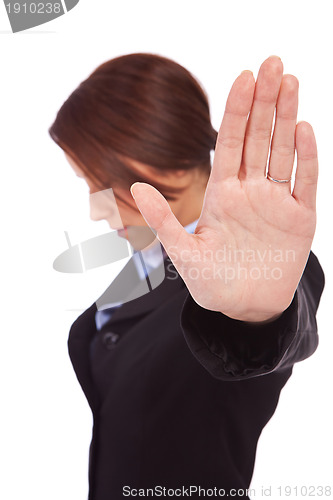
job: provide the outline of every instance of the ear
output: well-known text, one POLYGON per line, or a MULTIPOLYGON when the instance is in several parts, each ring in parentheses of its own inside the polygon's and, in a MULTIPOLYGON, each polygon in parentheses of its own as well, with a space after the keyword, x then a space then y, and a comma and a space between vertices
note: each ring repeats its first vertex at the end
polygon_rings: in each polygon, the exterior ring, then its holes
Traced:
POLYGON ((184 169, 182 170, 176 170, 172 172, 177 178, 181 178, 185 176, 189 171, 189 170, 184 169))

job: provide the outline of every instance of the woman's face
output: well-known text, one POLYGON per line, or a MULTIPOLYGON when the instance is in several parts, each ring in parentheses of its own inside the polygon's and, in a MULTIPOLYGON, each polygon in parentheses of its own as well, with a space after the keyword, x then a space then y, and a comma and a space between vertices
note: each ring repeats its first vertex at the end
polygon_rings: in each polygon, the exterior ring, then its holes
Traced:
POLYGON ((89 188, 90 216, 91 220, 107 220, 111 228, 120 231, 130 225, 146 226, 146 223, 138 209, 129 191, 121 188, 111 188, 103 190, 98 189, 91 179, 87 177, 70 156, 65 153, 67 159, 77 176, 85 180, 89 188), (121 199, 126 199, 126 204, 123 200, 121 199))
MULTIPOLYGON (((120 237, 126 237, 135 249, 145 248, 156 239, 155 235, 146 223, 137 207, 129 190, 118 187, 101 190, 95 186, 92 180, 88 178, 70 156, 65 153, 67 159, 77 176, 85 180, 89 188, 90 210, 90 218, 95 221, 106 220, 111 228, 117 230, 120 237)), ((181 223, 185 225, 197 219, 200 215, 207 179, 205 174, 198 170, 171 172, 162 179, 157 179, 156 172, 152 173, 149 167, 133 161, 133 166, 147 178, 151 178, 152 185, 157 181, 167 181, 168 185, 183 188, 175 200, 169 201, 171 209, 181 223)))

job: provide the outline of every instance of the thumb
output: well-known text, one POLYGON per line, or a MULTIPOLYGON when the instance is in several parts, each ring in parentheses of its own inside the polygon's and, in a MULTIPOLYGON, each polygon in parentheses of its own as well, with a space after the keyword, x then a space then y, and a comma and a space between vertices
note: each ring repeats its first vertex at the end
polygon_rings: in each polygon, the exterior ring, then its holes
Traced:
POLYGON ((177 256, 179 256, 181 248, 186 248, 186 242, 190 236, 177 219, 173 213, 167 201, 161 193, 154 187, 146 183, 136 182, 130 188, 132 195, 142 215, 149 226, 157 232, 157 236, 168 254, 173 256, 172 261, 177 256))

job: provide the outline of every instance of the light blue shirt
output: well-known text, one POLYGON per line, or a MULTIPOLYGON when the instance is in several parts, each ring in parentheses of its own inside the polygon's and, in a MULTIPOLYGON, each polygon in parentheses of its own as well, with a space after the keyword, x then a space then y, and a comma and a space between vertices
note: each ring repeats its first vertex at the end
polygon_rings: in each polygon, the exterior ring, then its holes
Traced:
MULTIPOLYGON (((151 271, 161 265, 163 261, 163 256, 160 250, 160 243, 158 242, 150 248, 141 251, 141 253, 144 258, 144 267, 143 267, 139 252, 135 252, 132 258, 136 266, 138 274, 141 280, 144 280, 151 271)), ((100 330, 105 323, 110 319, 114 311, 122 306, 122 302, 116 302, 109 304, 101 310, 98 310, 95 314, 96 330, 100 330)), ((189 233, 194 233, 198 220, 198 219, 183 228, 189 233)))

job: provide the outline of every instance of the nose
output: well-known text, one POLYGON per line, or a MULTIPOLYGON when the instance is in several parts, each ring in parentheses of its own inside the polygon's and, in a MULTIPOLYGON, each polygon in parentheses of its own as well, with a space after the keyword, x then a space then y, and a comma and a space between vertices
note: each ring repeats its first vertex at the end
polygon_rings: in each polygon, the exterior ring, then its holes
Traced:
POLYGON ((110 227, 114 227, 115 229, 123 227, 123 226, 119 210, 112 189, 100 190, 96 190, 92 185, 89 198, 90 204, 90 218, 95 221, 107 219, 110 224, 110 227))

